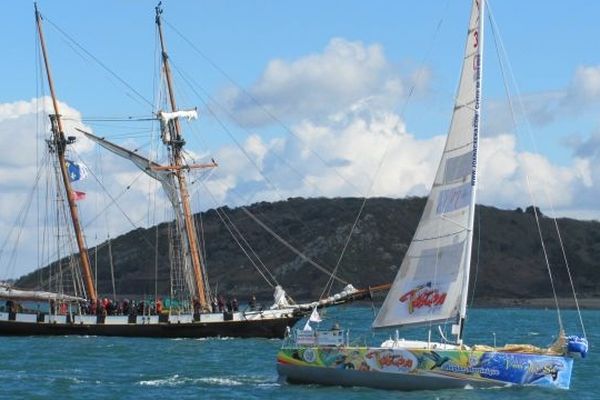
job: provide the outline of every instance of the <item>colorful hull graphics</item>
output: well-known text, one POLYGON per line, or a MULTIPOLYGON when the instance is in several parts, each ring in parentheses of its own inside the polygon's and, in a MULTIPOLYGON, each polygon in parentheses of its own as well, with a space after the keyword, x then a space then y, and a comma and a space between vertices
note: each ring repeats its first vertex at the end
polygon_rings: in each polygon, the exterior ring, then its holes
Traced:
POLYGON ((392 349, 386 348, 351 347, 299 347, 297 348, 285 348, 280 351, 277 358, 279 365, 284 365, 287 371, 293 370, 293 366, 351 370, 378 374, 377 380, 381 373, 390 374, 401 374, 413 376, 446 378, 453 381, 452 387, 456 387, 456 379, 465 380, 465 385, 481 386, 500 385, 533 385, 565 389, 569 389, 573 358, 568 357, 521 353, 459 350, 392 349))

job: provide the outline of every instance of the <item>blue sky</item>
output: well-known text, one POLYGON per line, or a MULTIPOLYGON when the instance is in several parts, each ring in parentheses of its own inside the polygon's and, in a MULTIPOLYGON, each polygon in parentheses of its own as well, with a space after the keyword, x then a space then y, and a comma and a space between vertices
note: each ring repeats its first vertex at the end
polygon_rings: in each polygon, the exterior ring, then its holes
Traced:
MULTIPOLYGON (((423 62, 428 47, 433 46, 425 64, 432 69, 431 95, 423 103, 413 102, 404 116, 415 134, 425 136, 443 133, 447 124, 447 113, 455 86, 463 37, 466 11, 470 5, 468 1, 398 2, 379 1, 317 2, 209 2, 165 1, 165 18, 241 85, 252 85, 271 59, 293 60, 322 50, 333 37, 370 44, 380 44, 390 62, 400 70, 408 70, 423 62), (441 18, 444 23, 434 41, 435 28, 441 18)), ((565 89, 578 65, 598 65, 598 52, 594 51, 594 39, 600 33, 596 19, 600 5, 587 1, 496 1, 491 4, 523 94, 565 89)), ((106 1, 100 3, 67 1, 59 2, 40 1, 39 6, 44 14, 148 98, 152 98, 154 35, 153 17, 155 2, 145 1, 130 2, 106 1)), ((128 98, 123 87, 107 79, 105 73, 76 55, 52 26, 45 24, 59 96, 86 115, 136 114, 149 111, 128 98)), ((27 2, 11 2, 4 6, 9 17, 1 28, 9 46, 5 46, 8 63, 3 64, 3 101, 16 101, 35 97, 35 50, 32 4, 27 2)), ((169 48, 174 60, 213 93, 228 82, 218 72, 189 48, 177 35, 167 28, 169 48)), ((565 163, 568 156, 562 143, 564 137, 573 134, 584 135, 597 124, 598 118, 590 117, 546 128, 542 148, 557 162, 565 163)), ((486 97, 503 100, 504 96, 491 43, 488 39, 485 90, 486 97)))
MULTIPOLYGON (((470 1, 302 1, 164 1, 165 34, 175 71, 180 108, 199 106, 200 119, 185 131, 190 151, 200 160, 213 157, 221 164, 218 170, 201 178, 211 195, 197 198, 195 209, 205 209, 220 204, 236 205, 261 200, 276 200, 290 196, 425 195, 430 185, 450 118, 462 58, 470 1), (370 193, 374 171, 386 145, 391 152, 370 193), (195 45, 194 50, 171 28, 171 24, 195 45), (218 117, 211 116, 204 103, 208 98, 218 117), (409 88, 415 84, 416 91, 404 109, 409 88), (183 76, 198 83, 187 86, 183 76), (258 107, 246 94, 261 102, 258 107)), ((543 208, 556 207, 557 214, 585 218, 600 218, 596 200, 600 192, 600 100, 599 3, 588 1, 497 0, 489 2, 521 96, 512 99, 525 105, 515 130, 511 122, 490 26, 486 27, 484 94, 482 171, 481 203, 510 208, 532 204, 523 187, 527 176, 532 177, 534 189, 552 193, 553 200, 536 194, 543 208)), ((97 124, 84 119, 101 116, 150 116, 154 110, 62 36, 57 25, 152 103, 156 81, 154 1, 39 1, 59 99, 75 119, 83 118, 84 127, 127 146, 145 146, 150 139, 126 133, 151 128, 128 124, 97 124)), ((33 99, 42 95, 36 75, 37 54, 32 2, 20 1, 3 4, 5 18, 0 28, 3 39, 2 88, 0 100, 0 135, 30 142, 29 132, 36 129, 33 99)), ((101 171, 113 195, 137 175, 133 168, 104 154, 87 142, 82 144, 78 154, 92 166, 109 159, 101 171)), ((12 196, 1 199, 0 226, 7 231, 30 185, 19 186, 13 178, 0 181, 0 189, 12 196)), ((4 146, 0 163, 0 176, 9 176, 27 163, 4 146)), ((149 193, 147 181, 121 200, 124 206, 136 204, 149 193)), ((113 236, 131 229, 117 213, 109 217, 113 236)), ((138 208, 131 219, 143 227, 153 222, 138 208)), ((94 215, 90 200, 83 206, 84 220, 94 215)), ((96 190, 83 184, 92 199, 96 190)))

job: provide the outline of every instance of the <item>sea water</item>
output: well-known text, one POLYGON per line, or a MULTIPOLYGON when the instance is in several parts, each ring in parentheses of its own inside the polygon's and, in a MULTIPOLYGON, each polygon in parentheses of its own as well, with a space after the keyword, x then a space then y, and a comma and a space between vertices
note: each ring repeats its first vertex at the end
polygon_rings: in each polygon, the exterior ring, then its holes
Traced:
MULTIPOLYGON (((600 367, 595 346, 600 343, 600 311, 586 309, 583 314, 591 349, 587 359, 575 359, 570 391, 533 388, 511 388, 429 391, 402 393, 363 388, 326 387, 315 385, 291 385, 279 381, 275 366, 275 358, 282 341, 261 339, 164 339, 85 337, 0 337, 0 399, 81 399, 247 399, 404 399, 600 399, 600 367)), ((499 346, 508 343, 528 343, 545 346, 552 342, 559 328, 556 309, 472 309, 465 333, 467 343, 494 344, 494 337, 499 346)), ((377 344, 391 332, 373 334, 369 329, 373 316, 373 309, 363 306, 348 306, 328 310, 323 328, 334 322, 350 330, 350 336, 358 343, 377 344)), ((571 310, 563 310, 561 316, 568 334, 580 334, 577 313, 571 310)), ((422 332, 400 332, 412 338, 425 339, 422 332)), ((300 321, 296 327, 302 327, 305 321, 300 321)), ((431 338, 437 339, 435 332, 431 338)))

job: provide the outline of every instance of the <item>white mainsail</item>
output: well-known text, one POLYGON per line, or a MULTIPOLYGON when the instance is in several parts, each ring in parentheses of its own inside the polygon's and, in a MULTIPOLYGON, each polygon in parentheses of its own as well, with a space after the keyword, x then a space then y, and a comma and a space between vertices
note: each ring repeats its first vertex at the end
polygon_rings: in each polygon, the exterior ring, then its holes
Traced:
POLYGON ((465 314, 471 254, 476 181, 477 149, 480 119, 483 23, 483 0, 473 0, 461 77, 448 136, 434 182, 419 224, 393 284, 373 324, 374 328, 397 326, 416 325, 452 320, 465 314))

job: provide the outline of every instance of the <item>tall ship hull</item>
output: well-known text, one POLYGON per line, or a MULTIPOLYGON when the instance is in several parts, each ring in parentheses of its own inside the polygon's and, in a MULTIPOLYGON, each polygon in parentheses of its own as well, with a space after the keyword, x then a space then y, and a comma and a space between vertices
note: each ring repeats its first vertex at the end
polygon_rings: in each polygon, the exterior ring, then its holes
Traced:
POLYGON ((226 320, 223 314, 203 314, 196 318, 192 315, 163 316, 72 316, 61 316, 51 317, 47 315, 0 313, 0 335, 28 336, 33 335, 79 335, 102 336, 139 337, 170 338, 192 338, 225 337, 248 338, 254 337, 263 338, 284 338, 287 326, 292 326, 301 318, 303 314, 293 312, 276 315, 269 315, 256 312, 246 314, 242 313, 233 313, 230 320, 226 320))

